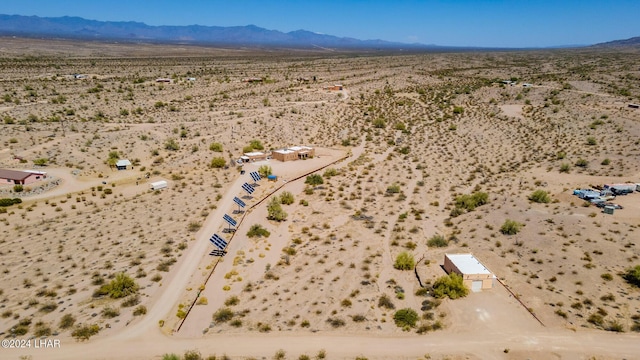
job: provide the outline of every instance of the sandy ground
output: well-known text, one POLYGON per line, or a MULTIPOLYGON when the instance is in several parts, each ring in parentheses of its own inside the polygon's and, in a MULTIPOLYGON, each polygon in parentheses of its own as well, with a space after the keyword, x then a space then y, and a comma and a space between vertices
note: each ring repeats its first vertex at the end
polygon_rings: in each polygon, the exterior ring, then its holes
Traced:
POLYGON ((280 348, 291 358, 327 351, 328 358, 365 358, 500 359, 633 359, 639 352, 640 291, 626 283, 619 274, 638 263, 637 229, 640 225, 638 193, 614 199, 625 208, 609 216, 571 195, 572 189, 619 182, 640 182, 640 112, 626 108, 629 97, 618 94, 623 86, 635 97, 640 90, 631 79, 639 72, 622 70, 637 63, 637 54, 545 52, 497 54, 436 54, 352 57, 347 54, 270 53, 200 48, 164 49, 176 57, 148 58, 163 48, 145 44, 137 47, 33 41, 30 45, 37 57, 26 62, 16 56, 30 51, 15 39, 4 44, 0 113, 3 118, 0 167, 29 169, 34 158, 48 158, 47 171, 63 183, 41 195, 27 197, 0 215, 0 334, 8 339, 21 321, 31 321, 21 339, 61 339, 61 349, 3 349, 0 358, 65 359, 160 358, 162 354, 197 350, 205 356, 226 354, 238 359, 269 358, 280 348), (418 260, 417 272, 426 286, 444 274, 440 265, 445 252, 472 252, 484 262, 524 304, 500 287, 425 310, 415 273, 392 268, 397 255, 406 250, 418 260), (236 214, 232 197, 245 195, 240 186, 250 178, 234 167, 215 169, 208 166, 214 156, 233 161, 252 140, 260 140, 267 150, 306 144, 317 148, 316 158, 282 164, 274 160, 244 165, 247 173, 267 164, 279 178, 277 182, 261 181, 245 213, 236 214), (128 273, 140 287, 134 306, 92 294, 118 272, 128 273), (266 220, 268 199, 285 191, 293 193, 295 203, 283 206, 289 217, 282 223, 266 220), (455 198, 478 191, 488 192, 489 203, 467 212, 455 213, 455 198), (418 326, 407 333, 393 323, 394 311, 405 307, 420 314, 418 326), (208 256, 213 232, 231 241, 223 260, 208 256), (135 162, 134 170, 113 171, 105 163, 112 151, 135 162), (98 324, 101 333, 81 343, 70 333, 84 324, 98 324), (313 188, 294 178, 348 157, 319 171, 325 183, 313 188), (515 77, 534 84, 532 88, 506 87, 487 80, 515 77), (507 218, 524 224, 518 235, 508 236, 498 231, 507 218), (268 238, 250 239, 245 234, 256 223, 271 231, 268 238), (549 192, 551 203, 532 203, 526 198, 538 188, 549 192), (234 235, 223 233, 225 212, 241 222, 234 235), (592 72, 582 62, 614 60, 612 67, 592 72), (214 322, 213 313, 228 306, 235 321, 214 322), (438 233, 447 238, 446 248, 428 247, 427 240, 438 233), (163 179, 171 185, 163 191, 149 191, 148 182, 163 179), (239 80, 248 75, 265 76, 264 84, 247 84, 239 80), (68 313, 77 320, 71 328, 61 328, 59 319, 68 313), (175 74, 172 84, 155 84, 153 78, 175 74), (74 53, 65 65, 47 56, 74 53), (299 83, 293 78, 319 75, 317 83, 299 83), (443 329, 416 335, 416 328, 438 325, 443 329), (382 295, 392 300, 395 310, 378 306, 382 295), (334 92, 322 88, 340 82, 349 90, 334 92), (88 73, 87 79, 74 81, 66 73, 88 73), (183 309, 190 310, 184 322, 176 315, 183 309), (209 150, 211 143, 219 143, 223 152, 209 150), (589 321, 594 314, 602 314, 602 322, 589 321), (145 315, 132 314, 144 306, 145 315), (206 297, 206 304, 190 305, 206 297), (196 83, 182 80, 195 75, 196 83))

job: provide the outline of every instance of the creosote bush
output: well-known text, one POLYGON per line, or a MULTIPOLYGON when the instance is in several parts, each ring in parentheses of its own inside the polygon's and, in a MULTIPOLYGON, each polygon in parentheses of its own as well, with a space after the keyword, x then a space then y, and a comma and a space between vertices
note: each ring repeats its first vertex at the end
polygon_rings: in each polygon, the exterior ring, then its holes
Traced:
POLYGON ((397 326, 402 328, 409 327, 414 327, 418 319, 418 315, 416 311, 412 309, 408 308, 404 308, 399 310, 395 312, 394 317, 394 321, 397 326))
POLYGON ((518 233, 521 229, 524 224, 517 222, 513 220, 507 219, 503 224, 500 229, 500 233, 507 235, 514 235, 518 233))
POLYGON ((462 276, 452 272, 449 275, 438 278, 434 283, 433 288, 434 296, 438 298, 448 297, 451 299, 455 299, 459 298, 464 297, 468 294, 469 290, 464 284, 462 276))
POLYGON ((400 270, 411 270, 413 269, 415 265, 415 261, 413 255, 407 252, 401 252, 401 253, 397 255, 396 260, 394 264, 394 268, 400 270))
POLYGON ((112 298, 116 299, 125 297, 129 295, 134 294, 138 291, 139 287, 138 286, 133 279, 126 274, 122 273, 118 273, 113 280, 109 283, 104 285, 94 292, 94 297, 98 297, 107 295, 112 298))
POLYGON ((249 238, 258 237, 265 237, 265 238, 270 236, 270 232, 263 227, 259 224, 255 224, 251 226, 249 232, 248 230, 247 235, 249 238))
POLYGON ((549 195, 546 191, 542 190, 535 190, 528 198, 529 200, 536 203, 548 203, 552 200, 551 199, 549 195))
POLYGON ((435 235, 434 235, 427 241, 427 245, 430 247, 444 247, 448 246, 448 241, 443 235, 437 234, 435 235))

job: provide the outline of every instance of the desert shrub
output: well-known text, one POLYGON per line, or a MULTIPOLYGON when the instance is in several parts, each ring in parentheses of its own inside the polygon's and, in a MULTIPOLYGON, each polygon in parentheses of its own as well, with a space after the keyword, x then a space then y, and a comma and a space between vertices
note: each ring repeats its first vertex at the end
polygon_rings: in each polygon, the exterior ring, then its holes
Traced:
POLYGON ((269 203, 267 207, 268 213, 268 220, 282 221, 286 220, 288 214, 283 210, 278 197, 273 197, 271 201, 269 203))
POLYGON ((94 293, 94 297, 98 297, 108 295, 112 298, 116 299, 125 297, 129 295, 134 294, 138 291, 139 287, 132 278, 127 275, 123 273, 118 273, 113 280, 109 283, 104 285, 94 293))
POLYGON ((213 315, 213 319, 214 321, 219 323, 226 322, 232 320, 234 316, 234 313, 230 308, 226 307, 225 308, 221 308, 214 313, 213 315))
POLYGON ((144 315, 147 313, 147 309, 146 306, 142 305, 141 305, 137 307, 136 308, 133 312, 133 315, 136 316, 144 315))
POLYGON ((546 191, 542 190, 535 190, 528 198, 529 200, 536 203, 548 203, 552 200, 551 199, 549 195, 546 191))
POLYGON ((22 203, 22 200, 18 198, 12 198, 14 199, 8 198, 3 198, 1 199, 0 200, 0 206, 5 207, 12 206, 10 205, 18 204, 22 203))
POLYGON ((306 177, 305 184, 307 184, 313 186, 319 185, 324 183, 324 181, 321 175, 317 174, 311 174, 306 177))
POLYGON ((323 174, 323 177, 328 179, 334 176, 338 175, 338 171, 334 168, 327 168, 323 174))
POLYGON ((16 192, 22 192, 24 189, 23 185, 19 184, 17 184, 13 186, 13 191, 16 192))
POLYGON ((571 165, 568 163, 565 163, 561 164, 559 171, 562 173, 569 173, 571 168, 571 165))
POLYGON ((99 333, 100 329, 99 325, 95 324, 91 324, 93 325, 83 325, 78 327, 72 332, 72 336, 78 340, 82 341, 84 340, 88 340, 90 337, 99 333))
POLYGON ((602 315, 597 313, 593 313, 588 317, 587 321, 592 324, 596 326, 601 327, 604 325, 604 320, 602 315))
POLYGON ((606 158, 601 162, 602 163, 600 164, 605 166, 610 164, 610 159, 606 158))
POLYGON ((394 264, 394 268, 400 270, 412 270, 415 265, 415 261, 413 255, 407 252, 403 252, 399 254, 398 254, 396 258, 396 260, 394 264))
POLYGON ((106 318, 113 318, 119 316, 120 314, 118 309, 107 306, 102 311, 102 316, 106 318))
POLYGON ((514 235, 518 233, 521 229, 524 224, 517 222, 513 220, 507 219, 503 224, 500 229, 500 233, 507 235, 514 235))
POLYGON ((467 194, 458 196, 455 200, 455 207, 463 209, 470 211, 474 210, 476 207, 481 206, 488 203, 488 194, 484 192, 477 192, 470 195, 467 194))
POLYGON ((402 328, 409 327, 414 327, 418 319, 418 315, 416 311, 412 309, 408 308, 404 308, 399 310, 395 312, 394 317, 394 321, 397 326, 402 328))
POLYGON ((294 201, 294 196, 291 192, 285 191, 284 191, 279 196, 281 204, 288 205, 293 204, 295 200, 294 201))
POLYGON ((376 118, 372 123, 375 128, 384 128, 386 125, 386 121, 382 118, 376 118))
POLYGON ((72 314, 66 314, 60 319, 59 326, 62 329, 67 329, 73 326, 76 320, 72 314))
POLYGON ((213 142, 215 143, 210 144, 209 149, 211 151, 218 152, 222 152, 223 150, 223 145, 217 142, 213 142))
POLYGON ((183 357, 183 360, 201 360, 203 359, 200 353, 196 350, 188 350, 190 351, 186 351, 183 357))
POLYGON ((438 298, 448 297, 451 299, 456 299, 461 297, 465 297, 469 292, 468 288, 464 285, 462 276, 455 273, 450 273, 449 275, 438 278, 434 283, 433 288, 434 296, 438 298))
POLYGON ((272 174, 272 169, 270 166, 266 165, 261 165, 258 169, 258 171, 259 175, 263 178, 265 178, 272 174))
POLYGON ((592 146, 597 144, 597 142, 595 138, 593 137, 587 137, 587 145, 588 145, 592 146))
POLYGON ((345 325, 346 323, 343 319, 336 317, 334 318, 328 318, 327 321, 332 327, 337 328, 345 325))
POLYGON ((173 354, 165 354, 162 356, 162 360, 180 360, 180 356, 172 353, 173 354))
POLYGON ((588 166, 588 161, 584 159, 581 158, 577 160, 575 164, 576 166, 584 168, 588 166))
POLYGON ((603 273, 602 275, 601 273, 601 278, 606 281, 611 281, 613 280, 613 276, 609 273, 603 273))
POLYGON ((175 139, 171 138, 165 142, 165 148, 166 150, 175 151, 179 150, 180 148, 179 144, 177 143, 175 139))
POLYGON ((214 157, 211 161, 210 166, 213 168, 222 168, 226 166, 226 160, 222 157, 214 157))
POLYGON ((436 234, 431 237, 427 242, 428 247, 444 247, 448 246, 448 240, 443 236, 439 234, 436 234))
POLYGON ((627 281, 630 284, 640 287, 640 265, 636 265, 635 267, 627 269, 626 272, 622 275, 623 279, 627 281))
POLYGON ((252 141, 251 139, 249 146, 251 146, 252 149, 257 150, 263 150, 264 148, 260 140, 253 139, 252 141))
POLYGON ((378 300, 378 307, 382 308, 391 309, 395 309, 395 306, 390 298, 385 294, 383 294, 378 300))
POLYGON ((250 227, 250 229, 247 233, 247 237, 251 238, 256 237, 265 237, 265 238, 270 236, 270 232, 263 227, 259 224, 255 224, 250 227))
POLYGON ((228 298, 227 298, 224 303, 227 306, 233 306, 237 305, 240 301, 238 297, 236 296, 232 296, 228 298))
POLYGON ((396 184, 393 184, 389 186, 388 187, 386 191, 388 194, 393 194, 400 193, 401 190, 400 185, 396 184))
POLYGON ((55 310, 58 306, 56 303, 52 302, 48 302, 44 304, 41 306, 40 311, 47 313, 49 313, 55 310))
POLYGON ((133 296, 131 296, 129 297, 124 300, 121 305, 123 307, 131 307, 139 304, 140 302, 140 298, 137 294, 133 296))

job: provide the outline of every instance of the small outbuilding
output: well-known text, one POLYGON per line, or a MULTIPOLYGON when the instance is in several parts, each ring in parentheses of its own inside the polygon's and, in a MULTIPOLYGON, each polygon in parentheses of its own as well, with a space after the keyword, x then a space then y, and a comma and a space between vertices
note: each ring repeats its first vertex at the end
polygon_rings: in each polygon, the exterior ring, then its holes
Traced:
POLYGON ((121 159, 116 162, 116 166, 117 170, 124 170, 131 169, 132 167, 132 163, 127 159, 121 159))
POLYGON ((0 184, 10 184, 23 185, 32 183, 47 178, 47 172, 34 171, 30 170, 26 171, 15 170, 5 169, 0 169, 0 184))
POLYGON ((153 190, 158 190, 162 189, 167 188, 168 184, 166 180, 160 180, 162 181, 158 181, 150 183, 150 189, 153 190))
POLYGON ((244 162, 248 162, 261 161, 267 160, 268 155, 266 153, 260 152, 248 152, 239 158, 244 162))
POLYGON ((443 269, 448 273, 454 272, 462 276, 464 284, 475 292, 492 288, 496 276, 477 259, 472 254, 466 253, 468 254, 445 254, 443 269))

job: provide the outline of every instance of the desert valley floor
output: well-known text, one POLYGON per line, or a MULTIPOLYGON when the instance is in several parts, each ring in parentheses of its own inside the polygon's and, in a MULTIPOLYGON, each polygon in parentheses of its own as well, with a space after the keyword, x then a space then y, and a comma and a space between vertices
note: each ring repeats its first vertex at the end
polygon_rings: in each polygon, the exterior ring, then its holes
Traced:
POLYGON ((22 202, 0 208, 0 334, 3 340, 0 359, 312 359, 634 359, 640 355, 640 289, 623 276, 640 262, 640 191, 611 200, 622 207, 609 214, 572 194, 574 190, 618 183, 640 183, 640 110, 629 105, 640 103, 640 52, 633 49, 596 49, 498 52, 408 53, 233 49, 179 45, 123 44, 4 38, 0 47, 0 169, 46 171, 47 178, 20 188, 0 184, 0 198, 18 198, 22 202), (498 277, 492 288, 455 300, 433 297, 432 284, 446 274, 442 267, 445 253, 471 253, 498 277), (243 153, 295 147, 310 146, 316 153, 308 159, 283 162, 270 158, 237 164, 243 153), (249 173, 270 169, 277 179, 256 181, 255 192, 249 195, 241 185, 254 183, 249 173), (211 236, 216 233, 229 242, 225 257, 212 257, 211 236), (418 315, 415 325, 398 326, 396 313, 409 308, 418 315), (283 221, 270 220, 274 198, 287 216, 283 221), (132 283, 117 296, 112 285, 124 275, 132 283), (415 260, 409 270, 395 269, 400 254, 415 260), (115 170, 113 159, 129 159, 133 165, 126 170, 115 170), (238 222, 234 232, 228 232, 225 213, 238 222), (57 347, 33 346, 43 340, 59 341, 57 347), (149 184, 166 180, 168 187, 153 191, 149 184), (236 196, 247 204, 242 211, 234 201, 236 196))

